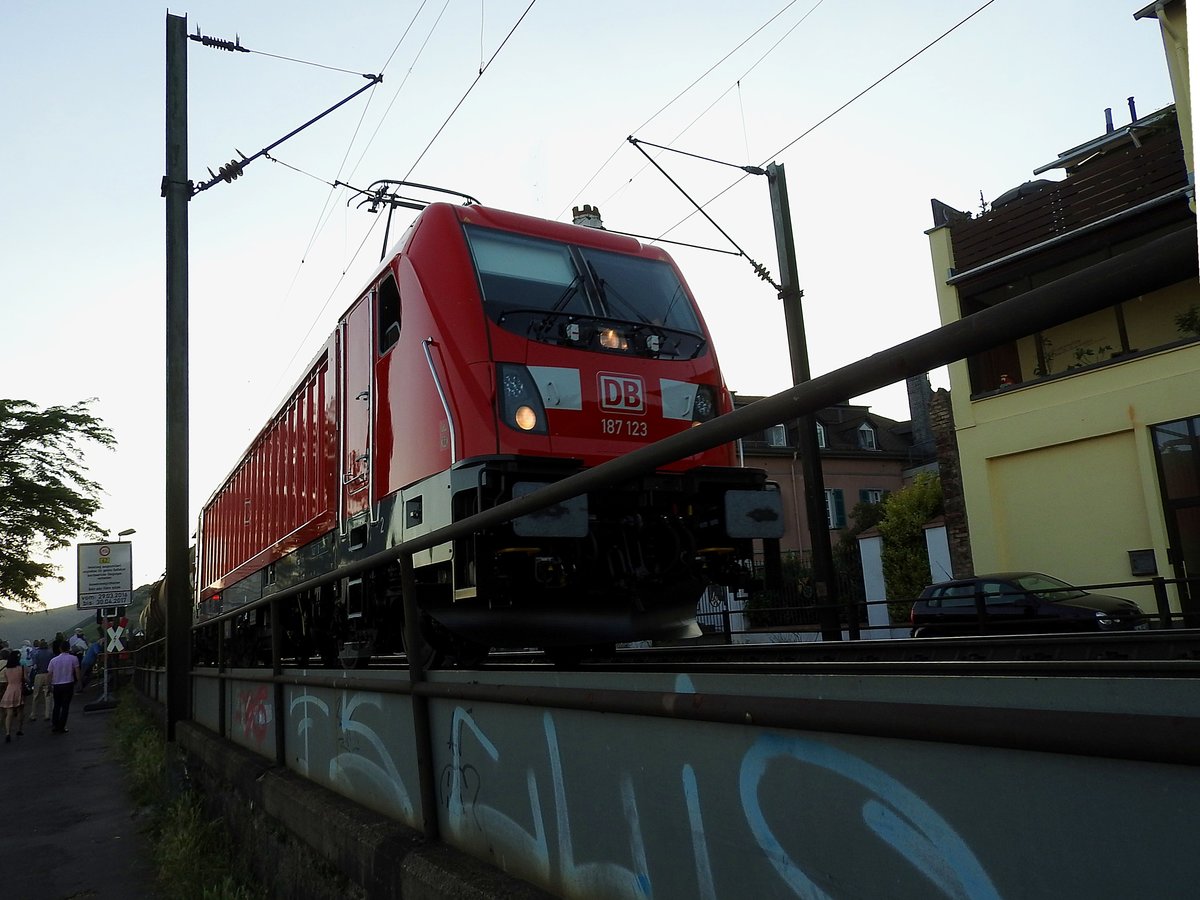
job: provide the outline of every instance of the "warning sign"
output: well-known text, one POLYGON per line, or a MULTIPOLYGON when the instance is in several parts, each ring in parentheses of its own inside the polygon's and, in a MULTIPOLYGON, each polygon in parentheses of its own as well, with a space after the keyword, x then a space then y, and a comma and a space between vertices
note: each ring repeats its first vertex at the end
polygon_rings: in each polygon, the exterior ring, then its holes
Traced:
POLYGON ((132 591, 132 544, 128 542, 104 542, 77 545, 78 579, 77 608, 81 610, 117 606, 126 606, 130 604, 132 591))
POLYGON ((106 648, 107 652, 119 652, 124 650, 122 638, 126 629, 123 624, 119 624, 115 627, 109 627, 105 630, 109 640, 106 648))

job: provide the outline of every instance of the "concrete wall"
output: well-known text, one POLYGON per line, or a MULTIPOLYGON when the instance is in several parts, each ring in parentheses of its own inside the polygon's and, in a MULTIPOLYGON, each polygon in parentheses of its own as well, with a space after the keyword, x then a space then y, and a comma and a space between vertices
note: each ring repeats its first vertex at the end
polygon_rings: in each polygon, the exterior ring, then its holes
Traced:
POLYGON ((294 774, 196 724, 183 721, 177 728, 177 739, 189 760, 188 775, 211 815, 222 820, 242 850, 243 858, 263 884, 272 886, 274 896, 298 900, 362 900, 381 898, 419 898, 423 900, 485 900, 502 897, 511 900, 547 900, 550 895, 443 845, 425 843, 420 833, 294 774))
POLYGON ((199 788, 285 897, 562 898, 580 899, 818 897, 961 898, 1182 896, 1200 880, 1200 859, 1190 849, 1191 826, 1200 801, 1200 768, 1194 765, 1200 707, 1192 680, 1179 678, 1041 678, 923 675, 640 674, 495 671, 433 673, 428 704, 432 769, 440 843, 424 843, 404 821, 422 817, 412 761, 417 741, 403 672, 370 671, 357 682, 327 675, 282 685, 282 704, 273 684, 251 716, 235 714, 237 698, 257 694, 256 679, 270 674, 241 671, 229 685, 197 702, 196 723, 179 723, 179 739, 199 788), (1116 835, 1133 835, 1154 853, 1097 851, 1116 835), (263 722, 279 730, 286 766, 264 754, 263 722), (227 741, 200 723, 222 718, 207 705, 215 698, 229 704, 227 741))

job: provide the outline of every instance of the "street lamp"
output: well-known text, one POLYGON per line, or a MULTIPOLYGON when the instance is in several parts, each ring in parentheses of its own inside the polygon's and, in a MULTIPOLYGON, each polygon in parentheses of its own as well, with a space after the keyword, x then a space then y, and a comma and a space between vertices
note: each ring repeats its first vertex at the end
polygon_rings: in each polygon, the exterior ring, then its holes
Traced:
POLYGON ((118 540, 132 534, 136 533, 136 529, 132 528, 128 528, 118 532, 117 537, 118 540))

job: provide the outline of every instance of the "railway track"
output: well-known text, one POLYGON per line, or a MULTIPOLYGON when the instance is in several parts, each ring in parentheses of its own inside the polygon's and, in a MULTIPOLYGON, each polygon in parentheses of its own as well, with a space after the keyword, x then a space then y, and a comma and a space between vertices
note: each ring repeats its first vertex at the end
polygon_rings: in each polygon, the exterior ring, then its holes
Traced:
MULTIPOLYGON (((709 672, 789 674, 852 673, 942 674, 1087 675, 1142 677, 1192 677, 1200 675, 1200 628, 1157 631, 1095 634, 960 637, 831 642, 793 642, 726 644, 685 644, 617 649, 615 653, 584 659, 570 668, 590 672, 709 672)), ((493 650, 482 668, 488 671, 555 669, 554 665, 541 650, 493 650)), ((364 672, 407 669, 407 661, 403 654, 376 656, 364 672)), ((284 659, 283 668, 296 671, 294 660, 284 659)), ((309 672, 330 670, 311 666, 309 672)))

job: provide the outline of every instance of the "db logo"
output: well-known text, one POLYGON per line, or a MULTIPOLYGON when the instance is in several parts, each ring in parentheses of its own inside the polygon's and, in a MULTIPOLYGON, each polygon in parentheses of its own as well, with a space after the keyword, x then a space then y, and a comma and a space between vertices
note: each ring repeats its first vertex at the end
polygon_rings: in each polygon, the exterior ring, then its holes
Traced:
POLYGON ((614 412, 644 414, 645 410, 645 401, 644 384, 640 376, 609 373, 599 373, 598 378, 601 409, 614 412))

